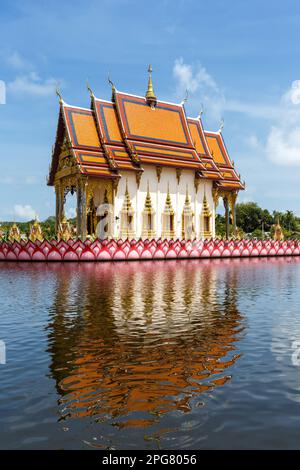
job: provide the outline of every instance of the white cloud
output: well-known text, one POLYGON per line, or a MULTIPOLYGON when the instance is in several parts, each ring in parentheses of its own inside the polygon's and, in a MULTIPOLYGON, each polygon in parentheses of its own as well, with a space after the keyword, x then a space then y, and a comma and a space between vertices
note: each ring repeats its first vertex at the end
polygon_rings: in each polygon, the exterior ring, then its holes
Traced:
POLYGON ((16 51, 14 51, 7 59, 7 64, 16 69, 23 69, 29 66, 29 63, 21 57, 19 53, 16 51))
POLYGON ((300 80, 296 80, 294 81, 293 81, 291 86, 289 90, 284 94, 283 99, 284 101, 288 103, 290 102, 295 105, 296 105, 300 104, 300 80))
POLYGON ((195 114, 198 114, 203 106, 206 117, 214 121, 220 121, 225 104, 225 99, 223 93, 214 79, 201 64, 189 64, 184 62, 183 57, 175 60, 173 68, 173 73, 176 83, 176 98, 181 99, 184 97, 186 89, 192 96, 191 105, 195 114))
POLYGON ((259 148, 260 144, 260 143, 256 135, 255 136, 254 134, 247 137, 246 137, 245 141, 246 145, 252 149, 256 149, 259 148))
POLYGON ((33 209, 31 205, 26 205, 16 204, 14 207, 14 214, 15 216, 25 220, 31 220, 35 218, 36 217, 36 213, 34 209, 33 209))
POLYGON ((212 77, 201 64, 193 67, 192 65, 184 63, 183 58, 175 59, 175 63, 173 69, 173 74, 175 78, 178 82, 178 86, 181 91, 187 89, 192 93, 193 93, 202 87, 206 87, 210 88, 214 90, 218 90, 216 83, 212 77))
POLYGON ((276 116, 276 119, 269 132, 266 143, 266 152, 269 159, 278 165, 287 166, 300 166, 300 80, 294 80, 289 89, 282 97, 280 104, 280 109, 276 116))
POLYGON ((6 102, 6 86, 4 81, 2 80, 0 80, 0 104, 5 104, 6 102))
POLYGON ((224 103, 224 110, 234 112, 245 114, 250 117, 254 118, 273 119, 278 112, 279 108, 278 106, 274 106, 266 105, 262 103, 254 103, 242 102, 234 100, 226 100, 224 103))
POLYGON ((2 184, 9 185, 14 184, 15 181, 13 177, 9 176, 3 176, 5 177, 0 177, 0 184, 2 184))
POLYGON ((32 185, 37 183, 37 178, 34 176, 26 176, 24 180, 24 183, 28 185, 32 185))
MULTIPOLYGON (((225 97, 225 93, 217 82, 207 70, 200 64, 191 64, 185 63, 183 57, 175 60, 173 68, 173 73, 176 83, 176 99, 183 99, 186 88, 193 97, 191 103, 193 110, 198 113, 203 104, 205 116, 219 122, 223 114, 226 111, 244 114, 252 118, 257 118, 271 120, 279 113, 279 104, 273 105, 236 100, 225 97)), ((300 104, 300 81, 294 88, 288 99, 299 100, 300 104)))
POLYGON ((8 90, 17 93, 22 93, 39 96, 47 96, 53 94, 56 86, 57 82, 54 78, 50 78, 43 81, 36 72, 31 72, 28 74, 22 75, 17 77, 11 82, 7 86, 8 90))
POLYGON ((283 126, 282 128, 278 127, 272 127, 268 136, 267 141, 266 148, 268 156, 273 162, 282 165, 300 165, 300 121, 299 123, 299 127, 295 127, 291 129, 288 129, 283 126))

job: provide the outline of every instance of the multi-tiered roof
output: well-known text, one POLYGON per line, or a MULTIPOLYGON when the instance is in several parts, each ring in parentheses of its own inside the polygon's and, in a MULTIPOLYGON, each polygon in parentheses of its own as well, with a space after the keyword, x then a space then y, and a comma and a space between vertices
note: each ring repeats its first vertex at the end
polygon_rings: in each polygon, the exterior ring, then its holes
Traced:
POLYGON ((177 104, 158 100, 154 94, 150 68, 150 74, 146 98, 117 91, 112 85, 112 102, 96 98, 90 89, 91 105, 89 109, 67 105, 60 97, 60 110, 56 141, 54 148, 48 183, 52 186, 58 168, 61 149, 67 147, 74 158, 82 174, 108 178, 119 178, 119 170, 142 171, 146 165, 194 170, 198 177, 214 181, 217 187, 234 190, 245 189, 228 154, 221 132, 205 132, 200 118, 187 118, 183 104, 177 104))

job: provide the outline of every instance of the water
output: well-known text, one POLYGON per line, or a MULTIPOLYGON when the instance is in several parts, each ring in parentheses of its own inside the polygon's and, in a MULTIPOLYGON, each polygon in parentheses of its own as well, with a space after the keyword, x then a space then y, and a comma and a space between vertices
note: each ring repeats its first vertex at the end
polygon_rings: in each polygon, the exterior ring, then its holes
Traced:
POLYGON ((0 367, 0 448, 15 449, 129 449, 300 448, 300 366, 294 341, 300 341, 300 258, 276 259, 214 260, 189 260, 161 262, 54 264, 0 263, 0 337, 6 344, 7 364, 0 367))

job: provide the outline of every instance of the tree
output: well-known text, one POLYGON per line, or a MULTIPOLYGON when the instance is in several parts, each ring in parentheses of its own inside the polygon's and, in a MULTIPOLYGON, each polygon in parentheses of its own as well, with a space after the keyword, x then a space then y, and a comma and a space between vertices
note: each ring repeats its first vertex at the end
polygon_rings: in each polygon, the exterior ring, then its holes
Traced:
POLYGON ((236 205, 236 214, 237 226, 241 228, 244 232, 249 233, 253 232, 256 228, 262 229, 262 225, 264 225, 264 230, 269 230, 273 222, 272 217, 268 210, 264 210, 259 207, 257 203, 253 202, 246 203, 241 203, 236 205))

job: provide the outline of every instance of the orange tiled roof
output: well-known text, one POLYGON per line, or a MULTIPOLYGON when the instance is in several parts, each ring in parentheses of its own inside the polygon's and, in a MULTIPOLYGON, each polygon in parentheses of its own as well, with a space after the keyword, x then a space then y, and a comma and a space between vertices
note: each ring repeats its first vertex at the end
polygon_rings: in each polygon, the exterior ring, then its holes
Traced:
POLYGON ((58 165, 59 155, 65 128, 80 170, 84 173, 93 174, 106 177, 113 177, 118 175, 118 170, 143 170, 144 164, 151 164, 176 168, 191 169, 198 172, 204 178, 213 180, 220 186, 243 189, 239 176, 235 171, 220 133, 204 132, 201 119, 187 118, 183 105, 157 101, 155 107, 151 108, 145 98, 114 91, 113 102, 97 99, 92 94, 91 109, 70 106, 61 101, 61 107, 56 141, 49 178, 49 184, 53 184, 58 165))
POLYGON ((67 105, 63 105, 62 107, 66 124, 71 142, 72 147, 76 148, 93 149, 100 149, 101 147, 100 141, 99 139, 95 121, 94 116, 92 111, 88 109, 72 107, 67 105))
POLYGON ((244 189, 244 185, 240 182, 240 176, 236 172, 233 165, 226 148, 221 132, 212 132, 204 131, 205 136, 213 159, 218 168, 221 175, 223 179, 217 184, 221 187, 236 189, 244 189))
POLYGON ((152 164, 198 170, 204 170, 204 167, 193 145, 183 106, 159 101, 153 109, 149 106, 145 98, 117 92, 115 94, 115 103, 123 138, 140 160, 141 164, 152 164))
POLYGON ((222 179, 222 175, 220 173, 218 168, 213 159, 203 130, 202 123, 200 118, 187 118, 188 124, 192 138, 194 146, 205 168, 202 172, 205 177, 214 180, 218 180, 222 179))
POLYGON ((104 153, 100 152, 95 152, 84 150, 74 150, 74 154, 77 162, 80 168, 80 170, 83 174, 99 176, 106 178, 116 178, 120 177, 111 169, 108 164, 104 153))
POLYGON ((127 170, 138 169, 133 163, 131 158, 125 146, 122 136, 115 107, 112 102, 97 99, 94 96, 91 103, 95 113, 96 121, 103 147, 114 159, 119 169, 127 170))

